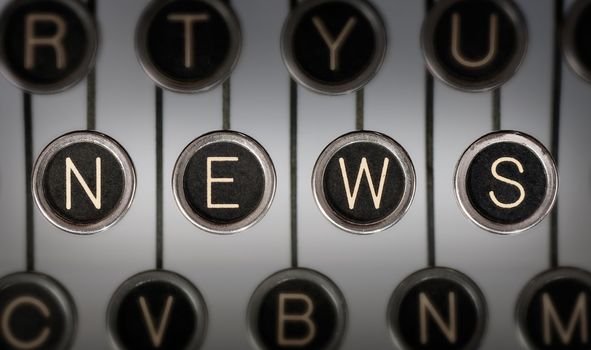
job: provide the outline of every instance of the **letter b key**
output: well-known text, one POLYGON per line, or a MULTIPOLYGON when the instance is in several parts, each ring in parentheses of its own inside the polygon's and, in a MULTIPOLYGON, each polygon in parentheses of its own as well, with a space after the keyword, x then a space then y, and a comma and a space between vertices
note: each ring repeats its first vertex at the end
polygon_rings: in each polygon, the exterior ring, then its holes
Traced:
POLYGON ((255 341, 261 349, 337 349, 341 341, 347 320, 347 310, 343 296, 335 284, 326 277, 314 271, 306 269, 289 269, 278 272, 267 279, 257 288, 250 301, 248 312, 250 330, 255 341))

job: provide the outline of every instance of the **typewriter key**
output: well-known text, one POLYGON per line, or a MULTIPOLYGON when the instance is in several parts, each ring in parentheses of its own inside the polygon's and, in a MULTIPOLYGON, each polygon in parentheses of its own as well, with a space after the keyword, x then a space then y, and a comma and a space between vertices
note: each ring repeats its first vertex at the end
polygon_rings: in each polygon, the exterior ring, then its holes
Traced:
POLYGON ((352 233, 367 234, 377 232, 392 226, 406 213, 413 199, 415 190, 415 171, 409 156, 401 146, 389 137, 375 132, 362 131, 350 133, 340 137, 331 143, 321 154, 314 167, 312 183, 314 196, 320 209, 327 219, 340 228, 352 233))
POLYGON ((525 20, 516 5, 510 0, 442 0, 437 3, 424 23, 422 33, 422 45, 428 68, 433 74, 446 83, 458 89, 468 91, 482 91, 496 88, 510 79, 519 67, 525 55, 527 44, 527 30, 525 20))
POLYGON ((228 234, 245 230, 259 221, 269 209, 275 193, 276 183, 276 175, 272 161, 262 146, 246 135, 235 132, 221 131, 203 135, 191 143, 182 153, 175 166, 173 178, 173 188, 176 201, 183 214, 195 225, 204 230, 214 233, 228 234))
POLYGON ((545 272, 532 280, 526 287, 520 295, 517 306, 517 319, 522 340, 532 349, 543 350, 549 349, 556 350, 585 350, 591 348, 591 274, 582 270, 571 268, 561 268, 545 272))
POLYGON ((19 273, 0 278, 0 348, 8 350, 36 349, 43 350, 62 350, 70 348, 76 329, 76 313, 74 303, 66 290, 57 282, 48 276, 36 273, 19 273))
POLYGON ((564 22, 565 26, 563 33, 564 53, 567 61, 572 69, 583 78, 591 83, 591 44, 588 39, 591 32, 591 1, 587 0, 579 0, 570 9, 564 22))
POLYGON ((219 0, 166 0, 164 1, 152 1, 141 16, 136 33, 136 48, 141 64, 148 75, 160 86, 173 91, 190 93, 207 90, 221 83, 228 78, 238 60, 241 46, 241 30, 237 19, 229 5, 219 0))
POLYGON ((188 281, 179 275, 165 271, 160 270, 145 272, 132 277, 126 281, 117 289, 110 302, 107 313, 107 320, 109 335, 115 348, 131 350, 138 349, 198 349, 203 340, 207 325, 207 312, 205 304, 198 290, 188 281))
POLYGON ((303 2, 291 13, 284 27, 282 37, 282 50, 284 62, 293 78, 304 86, 316 92, 328 94, 339 94, 351 92, 361 88, 369 82, 381 67, 386 51, 386 32, 382 20, 375 9, 368 2, 356 0, 311 0, 303 2))
POLYGON ((248 309, 249 330, 257 347, 261 349, 337 349, 341 341, 347 321, 347 309, 344 298, 335 284, 326 277, 314 271, 303 269, 291 269, 282 271, 268 278, 257 288, 250 301, 248 309))
POLYGON ((0 68, 4 76, 19 88, 34 93, 52 93, 62 91, 75 84, 85 77, 94 64, 97 49, 98 37, 96 24, 79 1, 71 0, 14 0, 6 8, 0 18, 0 68))
POLYGON ((462 209, 469 219, 482 228, 495 233, 508 234, 521 232, 537 224, 549 213, 555 202, 558 185, 557 171, 552 157, 542 144, 528 135, 511 131, 503 131, 489 134, 481 138, 471 145, 462 156, 456 168, 455 183, 456 197, 462 209))
POLYGON ((71 233, 80 234, 89 234, 106 230, 120 220, 130 207, 135 191, 135 171, 131 160, 123 148, 118 143, 107 136, 99 133, 83 131, 67 134, 53 141, 40 155, 35 165, 33 173, 33 194, 37 205, 45 217, 56 226, 71 233))
POLYGON ((389 324, 395 340, 402 349, 413 349, 462 350, 477 349, 484 333, 487 317, 487 311, 484 297, 475 283, 468 277, 454 270, 443 268, 430 268, 415 273, 403 281, 393 294, 388 309, 388 316, 389 324))

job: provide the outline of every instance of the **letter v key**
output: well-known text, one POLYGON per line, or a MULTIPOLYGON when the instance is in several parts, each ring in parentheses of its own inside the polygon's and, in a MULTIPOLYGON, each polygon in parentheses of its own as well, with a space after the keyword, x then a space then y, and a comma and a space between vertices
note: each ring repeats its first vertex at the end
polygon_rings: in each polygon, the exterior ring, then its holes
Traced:
POLYGON ((153 318, 146 301, 143 296, 139 298, 139 302, 146 325, 153 345, 157 348, 161 346, 166 329, 170 319, 170 314, 174 300, 173 296, 168 296, 166 302, 165 307, 158 323, 158 326, 156 326, 153 318))

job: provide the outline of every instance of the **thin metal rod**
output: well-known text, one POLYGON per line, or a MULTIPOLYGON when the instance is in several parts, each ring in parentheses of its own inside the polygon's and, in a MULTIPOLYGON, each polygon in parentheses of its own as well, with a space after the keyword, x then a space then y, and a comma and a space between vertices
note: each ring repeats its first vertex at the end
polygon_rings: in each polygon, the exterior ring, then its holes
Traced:
POLYGON ((364 129, 364 89, 361 89, 356 92, 356 130, 360 131, 364 129))
MULTIPOLYGON (((553 71, 552 105, 551 148, 551 152, 558 168, 559 162, 560 119, 562 84, 562 63, 560 35, 563 19, 563 0, 555 0, 554 37, 553 71)), ((559 267, 559 262, 558 219, 558 199, 550 215, 550 267, 559 267)))
POLYGON ((155 125, 156 131, 156 269, 163 269, 163 92, 161 88, 157 87, 155 89, 156 111, 156 121, 155 125))
MULTIPOLYGON (((427 174, 426 178, 427 186, 427 244, 428 266, 432 267, 436 266, 435 216, 434 195, 434 106, 434 81, 433 77, 427 69, 425 72, 425 119, 426 141, 426 168, 427 174)), ((434 0, 426 0, 425 5, 427 14, 434 5, 434 0)))
POLYGON ((28 93, 23 93, 24 131, 26 178, 25 180, 26 188, 26 267, 27 271, 33 271, 35 267, 35 257, 34 255, 35 239, 34 213, 33 208, 33 199, 31 183, 31 177, 33 170, 33 123, 32 96, 28 93))
MULTIPOLYGON (((289 87, 290 99, 290 108, 289 112, 290 116, 290 230, 291 264, 293 268, 298 267, 298 213, 297 208, 298 204, 297 189, 297 170, 298 166, 297 159, 298 154, 297 149, 298 119, 298 89, 297 84, 294 80, 290 79, 289 87)), ((298 2, 297 0, 290 0, 290 8, 293 9, 297 6, 298 2)))
POLYGON ((222 110, 223 116, 223 130, 230 130, 231 126, 230 121, 230 113, 231 91, 231 83, 229 78, 223 84, 222 110))
POLYGON ((501 130, 501 88, 497 88, 493 90, 492 95, 492 127, 493 131, 497 131, 501 130))

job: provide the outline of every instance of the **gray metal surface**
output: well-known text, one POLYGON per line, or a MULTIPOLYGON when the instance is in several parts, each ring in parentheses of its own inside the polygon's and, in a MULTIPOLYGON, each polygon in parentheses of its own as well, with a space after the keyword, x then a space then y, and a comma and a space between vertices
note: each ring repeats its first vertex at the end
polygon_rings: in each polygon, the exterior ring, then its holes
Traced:
MULTIPOLYGON (((210 316, 203 349, 244 349, 250 346, 246 311, 251 294, 264 279, 290 266, 289 77, 281 59, 280 33, 290 7, 287 0, 239 0, 231 2, 243 28, 242 54, 231 78, 231 128, 253 137, 268 151, 277 171, 277 193, 267 216, 249 230, 225 237, 200 230, 186 220, 175 205, 171 184, 172 169, 183 148, 198 136, 222 128, 222 86, 195 96, 164 91, 164 268, 181 274, 201 291, 210 316)), ((394 227, 366 237, 342 232, 323 217, 314 200, 311 185, 312 170, 317 157, 332 140, 355 129, 355 95, 324 96, 299 87, 297 196, 299 265, 327 275, 341 290, 350 309, 342 349, 395 349, 386 320, 388 302, 398 283, 427 264, 427 204, 425 144, 425 68, 420 46, 420 31, 425 12, 422 0, 372 0, 387 26, 388 50, 382 68, 365 89, 365 129, 388 134, 407 150, 415 166, 417 178, 416 196, 407 214, 394 227)), ((139 65, 134 48, 135 27, 146 0, 96 0, 100 39, 97 61, 97 129, 121 143, 133 160, 137 174, 137 192, 132 208, 111 230, 83 238, 55 229, 35 207, 35 269, 56 279, 71 293, 77 307, 79 323, 73 349, 109 349, 105 318, 108 302, 119 285, 135 274, 155 268, 156 199, 155 86, 139 65)), ((475 140, 492 130, 491 93, 464 93, 435 81, 434 165, 436 265, 457 269, 472 279, 482 290, 491 313, 481 349, 522 349, 514 317, 516 298, 529 280, 549 267, 549 218, 523 234, 507 237, 495 235, 478 228, 461 214, 453 193, 454 168, 463 151, 475 140)), ((591 162, 587 151, 591 145, 591 86, 563 64, 558 207, 560 264, 591 270, 589 218, 591 211, 591 162)), ((519 72, 501 89, 501 127, 529 133, 550 149, 551 121, 553 0, 516 0, 529 26, 529 48, 519 72)), ((4 78, 0 80, 0 276, 25 270, 25 168, 22 93, 4 78)), ((61 134, 86 128, 86 81, 56 95, 33 96, 34 156, 61 134)), ((0 8, 9 1, 0 0, 0 8)))

